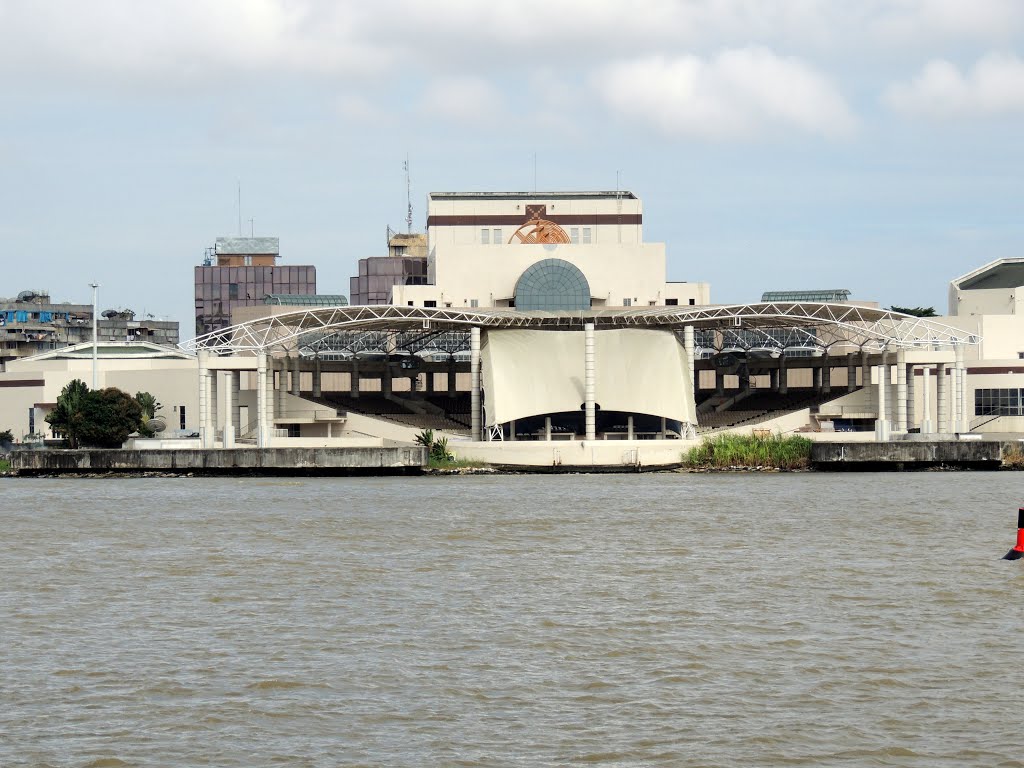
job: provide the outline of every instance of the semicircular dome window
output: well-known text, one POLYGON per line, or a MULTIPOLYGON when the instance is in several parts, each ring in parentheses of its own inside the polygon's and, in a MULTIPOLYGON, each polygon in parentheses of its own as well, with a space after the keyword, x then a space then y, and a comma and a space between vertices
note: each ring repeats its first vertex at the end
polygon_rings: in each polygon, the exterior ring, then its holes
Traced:
POLYGON ((575 265, 560 259, 544 259, 533 264, 524 271, 517 282, 514 295, 515 307, 520 310, 576 310, 591 309, 591 298, 589 284, 583 273, 575 265))

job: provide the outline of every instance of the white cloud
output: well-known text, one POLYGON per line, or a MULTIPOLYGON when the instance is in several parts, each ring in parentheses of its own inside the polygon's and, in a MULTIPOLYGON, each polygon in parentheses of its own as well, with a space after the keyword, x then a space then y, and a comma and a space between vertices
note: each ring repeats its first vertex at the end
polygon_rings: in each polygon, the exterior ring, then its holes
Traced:
POLYGON ((1011 40, 1024 29, 1024 4, 1017 0, 876 0, 873 8, 866 17, 867 29, 883 40, 919 44, 924 37, 948 40, 982 41, 991 44, 1011 40))
POLYGON ((764 48, 746 48, 725 51, 708 60, 693 56, 653 57, 615 63, 603 70, 595 79, 595 87, 606 105, 621 117, 651 124, 667 135, 712 138, 752 137, 779 127, 832 137, 847 135, 854 130, 856 121, 842 96, 829 80, 798 59, 779 56, 764 48))
POLYGON ((463 77, 440 78, 429 84, 419 102, 420 110, 431 115, 457 121, 479 123, 492 121, 503 113, 503 101, 500 92, 484 79, 471 76, 463 77))
POLYGON ((1015 55, 993 53, 981 58, 970 71, 964 72, 948 61, 939 59, 930 62, 911 80, 891 85, 885 93, 885 100, 895 111, 934 117, 951 117, 994 116, 1024 112, 1024 61, 1015 55))

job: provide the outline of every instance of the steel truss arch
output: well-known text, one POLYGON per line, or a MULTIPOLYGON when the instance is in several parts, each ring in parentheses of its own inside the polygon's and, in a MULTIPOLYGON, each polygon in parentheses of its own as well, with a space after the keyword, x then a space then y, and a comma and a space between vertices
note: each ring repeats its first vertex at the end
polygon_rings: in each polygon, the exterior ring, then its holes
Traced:
MULTIPOLYGON (((188 340, 179 345, 184 351, 223 354, 263 352, 277 347, 315 350, 317 342, 332 338, 346 346, 368 350, 375 340, 386 339, 392 349, 424 350, 434 338, 446 351, 462 349, 462 338, 473 326, 482 328, 581 329, 584 323, 593 323, 597 329, 626 328, 658 328, 678 331, 689 325, 699 331, 712 331, 734 340, 750 330, 759 344, 779 343, 779 328, 795 332, 791 334, 826 351, 835 348, 880 351, 884 349, 953 347, 980 343, 979 336, 930 320, 881 309, 846 304, 769 302, 744 304, 546 312, 491 309, 405 307, 389 305, 324 307, 304 309, 241 323, 188 340), (303 335, 315 344, 301 344, 303 335), (368 332, 379 336, 359 338, 368 332)), ((777 348, 788 348, 784 341, 777 348)))

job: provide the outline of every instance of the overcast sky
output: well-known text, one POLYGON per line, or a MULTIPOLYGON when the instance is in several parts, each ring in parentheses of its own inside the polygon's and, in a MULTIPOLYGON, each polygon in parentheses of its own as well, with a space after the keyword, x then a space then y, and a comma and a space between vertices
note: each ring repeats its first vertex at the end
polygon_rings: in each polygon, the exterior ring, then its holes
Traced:
POLYGON ((192 270, 217 236, 238 234, 237 184, 245 233, 281 237, 282 263, 314 263, 321 293, 346 293, 357 258, 384 254, 386 226, 405 229, 405 155, 411 160, 414 229, 423 229, 428 191, 529 190, 544 190, 615 189, 616 179, 644 200, 645 239, 667 243, 670 280, 710 281, 713 302, 757 301, 763 290, 849 288, 855 298, 945 310, 947 281, 995 258, 1023 255, 1024 215, 1024 3, 1019 0, 619 0, 459 0, 350 2, 315 0, 0 0, 0 236, 6 261, 0 295, 47 287, 56 300, 89 301, 89 281, 102 283, 100 304, 180 319, 184 339, 193 331, 192 270))

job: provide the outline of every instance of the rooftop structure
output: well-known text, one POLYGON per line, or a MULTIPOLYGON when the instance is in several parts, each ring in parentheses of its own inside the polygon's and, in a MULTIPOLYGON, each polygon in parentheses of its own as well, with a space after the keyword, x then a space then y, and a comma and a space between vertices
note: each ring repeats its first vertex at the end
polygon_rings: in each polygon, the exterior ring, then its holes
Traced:
MULTIPOLYGON (((53 303, 47 290, 38 289, 20 292, 16 298, 0 299, 0 364, 92 340, 92 304, 53 303)), ((110 310, 103 311, 97 321, 97 336, 100 341, 114 342, 145 341, 172 347, 180 342, 178 321, 167 321, 148 316, 137 320, 133 310, 110 310)))
POLYGON ((762 293, 761 302, 844 302, 849 300, 851 292, 846 289, 831 289, 827 290, 781 291, 769 291, 762 293))
POLYGON ((241 237, 219 237, 212 248, 208 249, 203 264, 194 268, 196 334, 202 334, 230 325, 232 311, 239 307, 261 305, 268 294, 279 295, 312 295, 316 293, 316 269, 310 265, 292 265, 280 266, 276 263, 280 255, 279 239, 274 237, 247 238, 241 237))
POLYGON ((1007 258, 994 261, 950 281, 948 314, 952 316, 981 315, 1009 315, 1024 314, 1024 281, 1024 258, 1007 258))

